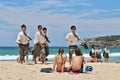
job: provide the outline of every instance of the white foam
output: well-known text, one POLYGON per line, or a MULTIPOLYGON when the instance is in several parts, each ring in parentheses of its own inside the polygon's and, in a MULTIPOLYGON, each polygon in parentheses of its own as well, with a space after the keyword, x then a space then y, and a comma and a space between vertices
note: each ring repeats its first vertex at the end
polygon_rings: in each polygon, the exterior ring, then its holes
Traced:
POLYGON ((4 56, 0 56, 0 60, 17 60, 15 59, 19 56, 17 55, 18 56, 15 55, 6 55, 4 56))
MULTIPOLYGON (((19 55, 3 55, 5 56, 1 55, 0 56, 0 60, 16 60, 17 57, 19 57, 19 55)), ((111 58, 112 57, 116 57, 120 56, 120 53, 110 53, 111 58)), ((53 60, 55 56, 53 53, 51 56, 50 54, 47 58, 50 60, 53 60)), ((83 52, 83 56, 87 58, 89 57, 89 54, 84 54, 83 52)), ((32 55, 29 55, 29 60, 32 60, 32 55)), ((65 54, 67 55, 67 58, 69 58, 69 54, 65 54)))
POLYGON ((120 53, 110 53, 110 56, 120 56, 120 53))

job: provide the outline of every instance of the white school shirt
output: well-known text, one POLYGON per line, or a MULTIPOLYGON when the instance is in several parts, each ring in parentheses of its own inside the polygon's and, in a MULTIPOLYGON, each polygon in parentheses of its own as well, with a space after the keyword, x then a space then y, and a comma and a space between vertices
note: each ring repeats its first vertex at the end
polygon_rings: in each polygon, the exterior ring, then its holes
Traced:
POLYGON ((101 53, 101 49, 96 49, 95 52, 97 53, 101 53))
POLYGON ((105 48, 104 51, 107 53, 111 52, 108 50, 110 49, 105 48))
MULTIPOLYGON (((44 43, 46 41, 45 37, 42 36, 39 31, 37 31, 34 37, 34 44, 39 43, 37 42, 44 43)), ((44 35, 43 32, 42 34, 44 35)))
POLYGON ((96 50, 92 48, 92 53, 96 53, 96 50))
MULTIPOLYGON (((67 34, 66 39, 69 39, 70 41, 68 41, 69 45, 76 45, 78 41, 78 39, 74 36, 72 32, 71 32, 67 34), (71 40, 73 42, 70 42, 71 40)), ((77 34, 76 34, 76 35, 80 36, 77 34)), ((80 37, 79 38, 82 40, 80 37)))
POLYGON ((22 31, 18 33, 18 36, 16 42, 19 43, 20 43, 19 40, 20 40, 22 44, 28 44, 29 42, 29 38, 25 36, 23 32, 22 31))

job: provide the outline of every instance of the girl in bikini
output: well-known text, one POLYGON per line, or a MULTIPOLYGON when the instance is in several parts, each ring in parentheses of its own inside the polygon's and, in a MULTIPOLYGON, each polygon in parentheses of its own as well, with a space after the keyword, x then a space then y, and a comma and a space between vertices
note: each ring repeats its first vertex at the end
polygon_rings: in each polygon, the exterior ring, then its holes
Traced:
POLYGON ((64 50, 61 48, 60 48, 57 55, 56 55, 54 60, 53 71, 55 71, 55 68, 57 72, 64 72, 65 70, 65 64, 67 57, 64 53, 64 50))

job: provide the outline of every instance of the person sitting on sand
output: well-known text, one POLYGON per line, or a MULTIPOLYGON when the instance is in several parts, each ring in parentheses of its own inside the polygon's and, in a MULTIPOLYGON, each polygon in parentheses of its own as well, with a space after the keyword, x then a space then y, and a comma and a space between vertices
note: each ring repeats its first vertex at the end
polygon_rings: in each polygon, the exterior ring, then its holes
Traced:
POLYGON ((102 53, 101 50, 99 45, 96 50, 96 54, 97 62, 102 62, 101 57, 102 59, 101 54, 102 53))
POLYGON ((57 72, 64 72, 65 70, 65 64, 67 57, 64 53, 64 50, 61 48, 60 48, 57 55, 56 55, 54 60, 53 71, 55 71, 55 68, 57 72))
POLYGON ((97 59, 95 58, 90 57, 87 61, 86 59, 86 62, 93 62, 91 63, 96 62, 97 62, 97 59))
POLYGON ((89 62, 97 62, 96 54, 95 47, 96 46, 92 45, 92 48, 89 54, 90 56, 90 58, 86 61, 89 62))
POLYGON ((78 47, 75 51, 75 56, 72 57, 71 64, 67 69, 67 71, 71 71, 72 69, 72 72, 78 72, 82 73, 83 71, 83 66, 84 58, 82 53, 80 49, 78 47))

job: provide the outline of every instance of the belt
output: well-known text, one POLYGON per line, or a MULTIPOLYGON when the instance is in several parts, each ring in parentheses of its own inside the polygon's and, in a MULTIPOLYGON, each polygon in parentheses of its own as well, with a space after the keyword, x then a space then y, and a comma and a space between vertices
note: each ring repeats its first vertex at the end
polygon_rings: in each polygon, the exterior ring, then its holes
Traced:
POLYGON ((69 45, 69 47, 79 47, 76 45, 69 45))
POLYGON ((45 43, 41 43, 43 45, 47 45, 45 43))
POLYGON ((74 48, 74 49, 79 47, 76 45, 69 45, 69 48, 74 48))
POLYGON ((44 43, 38 43, 40 42, 36 43, 36 45, 41 45, 39 44, 43 45, 47 45, 44 43))
POLYGON ((29 46, 29 42, 28 44, 19 44, 19 46, 29 46))

